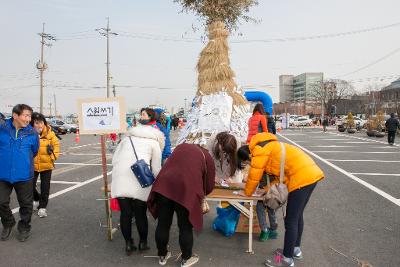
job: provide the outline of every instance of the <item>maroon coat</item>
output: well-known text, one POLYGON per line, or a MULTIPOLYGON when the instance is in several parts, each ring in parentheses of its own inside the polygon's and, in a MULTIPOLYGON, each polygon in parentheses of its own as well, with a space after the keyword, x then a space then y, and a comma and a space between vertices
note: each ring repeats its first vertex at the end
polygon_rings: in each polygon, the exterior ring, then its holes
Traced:
POLYGON ((158 216, 157 210, 158 208, 155 200, 156 192, 178 203, 184 207, 189 211, 189 220, 196 231, 201 231, 203 223, 203 216, 201 208, 202 199, 214 189, 215 183, 215 167, 214 162, 207 150, 201 148, 206 159, 205 161, 199 146, 185 143, 176 147, 171 155, 168 159, 158 175, 148 199, 148 208, 156 220, 158 216), (206 169, 207 167, 207 174, 205 177, 205 185, 204 187, 203 179, 206 169), (206 192, 203 191, 205 187, 206 192))

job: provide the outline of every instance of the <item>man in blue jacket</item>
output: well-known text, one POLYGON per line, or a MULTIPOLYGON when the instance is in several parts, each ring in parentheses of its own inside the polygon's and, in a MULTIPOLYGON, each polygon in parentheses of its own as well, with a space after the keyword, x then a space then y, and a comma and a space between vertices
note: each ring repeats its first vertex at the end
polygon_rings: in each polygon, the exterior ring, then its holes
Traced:
POLYGON ((0 239, 4 241, 8 240, 14 226, 16 222, 9 205, 11 192, 14 189, 16 193, 20 208, 19 207, 20 220, 18 223, 18 240, 22 242, 26 241, 30 236, 30 225, 33 208, 33 190, 34 160, 39 148, 39 140, 38 135, 34 129, 30 126, 32 112, 32 108, 24 104, 17 104, 12 111, 12 118, 3 121, 0 125, 0 215, 3 228, 0 239))

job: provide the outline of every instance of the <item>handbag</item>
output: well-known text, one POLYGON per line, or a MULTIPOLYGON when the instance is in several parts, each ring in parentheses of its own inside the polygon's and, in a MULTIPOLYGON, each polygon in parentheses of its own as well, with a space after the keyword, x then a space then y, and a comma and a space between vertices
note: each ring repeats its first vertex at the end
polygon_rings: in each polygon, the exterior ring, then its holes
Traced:
POLYGON ((286 204, 288 197, 288 190, 287 186, 283 183, 284 177, 284 168, 285 162, 286 152, 284 144, 280 142, 281 150, 280 173, 279 183, 272 185, 270 183, 270 179, 267 179, 267 182, 268 190, 265 195, 264 193, 263 200, 263 204, 268 207, 269 207, 274 210, 275 210, 281 207, 286 204))
MULTIPOLYGON (((199 149, 202 154, 204 159, 205 173, 203 176, 203 181, 204 191, 204 195, 206 195, 206 185, 205 180, 207 176, 207 170, 206 157, 200 147, 199 149)), ((201 205, 202 213, 205 214, 209 212, 210 210, 210 209, 209 205, 204 196, 204 198, 202 200, 201 205)))
POLYGON ((131 169, 133 173, 136 177, 141 187, 144 188, 151 186, 154 183, 155 179, 154 175, 151 170, 148 164, 142 159, 139 160, 133 143, 131 138, 129 135, 129 139, 133 149, 137 161, 131 166, 131 169))

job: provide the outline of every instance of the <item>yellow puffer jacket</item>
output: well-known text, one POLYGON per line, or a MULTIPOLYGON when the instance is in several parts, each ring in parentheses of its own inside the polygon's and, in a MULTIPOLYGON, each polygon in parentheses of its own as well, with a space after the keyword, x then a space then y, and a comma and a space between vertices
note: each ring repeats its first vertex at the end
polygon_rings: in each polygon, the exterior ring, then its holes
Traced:
POLYGON ((48 125, 43 130, 40 136, 40 146, 39 151, 37 155, 34 160, 34 168, 36 172, 40 172, 54 169, 54 163, 57 159, 59 155, 60 147, 58 139, 54 133, 48 125), (54 154, 49 155, 47 151, 47 146, 52 144, 53 148, 54 154))
MULTIPOLYGON (((245 189, 245 193, 249 196, 253 194, 257 187, 264 173, 275 176, 279 179, 280 171, 281 147, 276 136, 270 133, 259 133, 252 138, 250 142, 249 147, 252 156, 251 159, 251 165, 245 189), (258 145, 260 142, 271 141, 263 146, 258 145)), ((284 143, 286 154, 284 170, 284 183, 287 185, 289 193, 293 191, 314 183, 324 178, 324 174, 320 168, 316 164, 307 154, 297 147, 289 144, 284 143)), ((274 182, 279 182, 279 180, 275 180, 274 182)))

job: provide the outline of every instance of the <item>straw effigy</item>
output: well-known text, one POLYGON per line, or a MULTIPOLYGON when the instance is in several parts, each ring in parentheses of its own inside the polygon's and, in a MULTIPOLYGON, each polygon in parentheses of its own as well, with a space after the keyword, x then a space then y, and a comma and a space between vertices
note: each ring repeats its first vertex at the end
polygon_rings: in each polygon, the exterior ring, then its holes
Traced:
POLYGON ((258 4, 258 0, 172 0, 175 2, 181 4, 184 11, 193 12, 202 19, 207 27, 209 41, 203 50, 201 51, 197 65, 198 77, 198 86, 195 99, 187 118, 187 122, 178 140, 178 144, 184 142, 205 145, 209 137, 216 132, 221 130, 228 131, 233 134, 241 140, 246 140, 247 134, 247 123, 249 115, 249 105, 244 96, 242 90, 239 89, 235 81, 235 74, 230 65, 228 39, 230 32, 236 29, 240 20, 249 21, 254 20, 246 15, 251 7, 258 4), (218 123, 207 123, 213 119, 209 119, 212 118, 218 123))
POLYGON ((197 96, 214 94, 220 92, 225 92, 233 98, 233 105, 244 105, 248 103, 242 95, 237 91, 237 85, 234 80, 235 74, 230 66, 229 53, 229 48, 227 39, 229 35, 229 31, 225 27, 224 22, 218 21, 210 24, 208 28, 208 32, 209 42, 200 54, 199 60, 197 64, 198 76, 198 85, 197 96))
POLYGON ((199 120, 203 98, 204 96, 214 96, 227 95, 232 98, 232 110, 230 116, 230 126, 226 130, 233 134, 241 140, 245 139, 247 135, 247 125, 249 105, 242 92, 238 87, 234 79, 235 74, 230 65, 228 40, 229 32, 226 28, 224 22, 220 21, 216 21, 211 23, 208 27, 208 33, 209 40, 206 46, 201 52, 197 65, 198 77, 198 86, 195 103, 188 115, 187 122, 178 140, 178 144, 184 142, 205 145, 210 136, 218 130, 209 129, 205 131, 199 128, 199 120))

